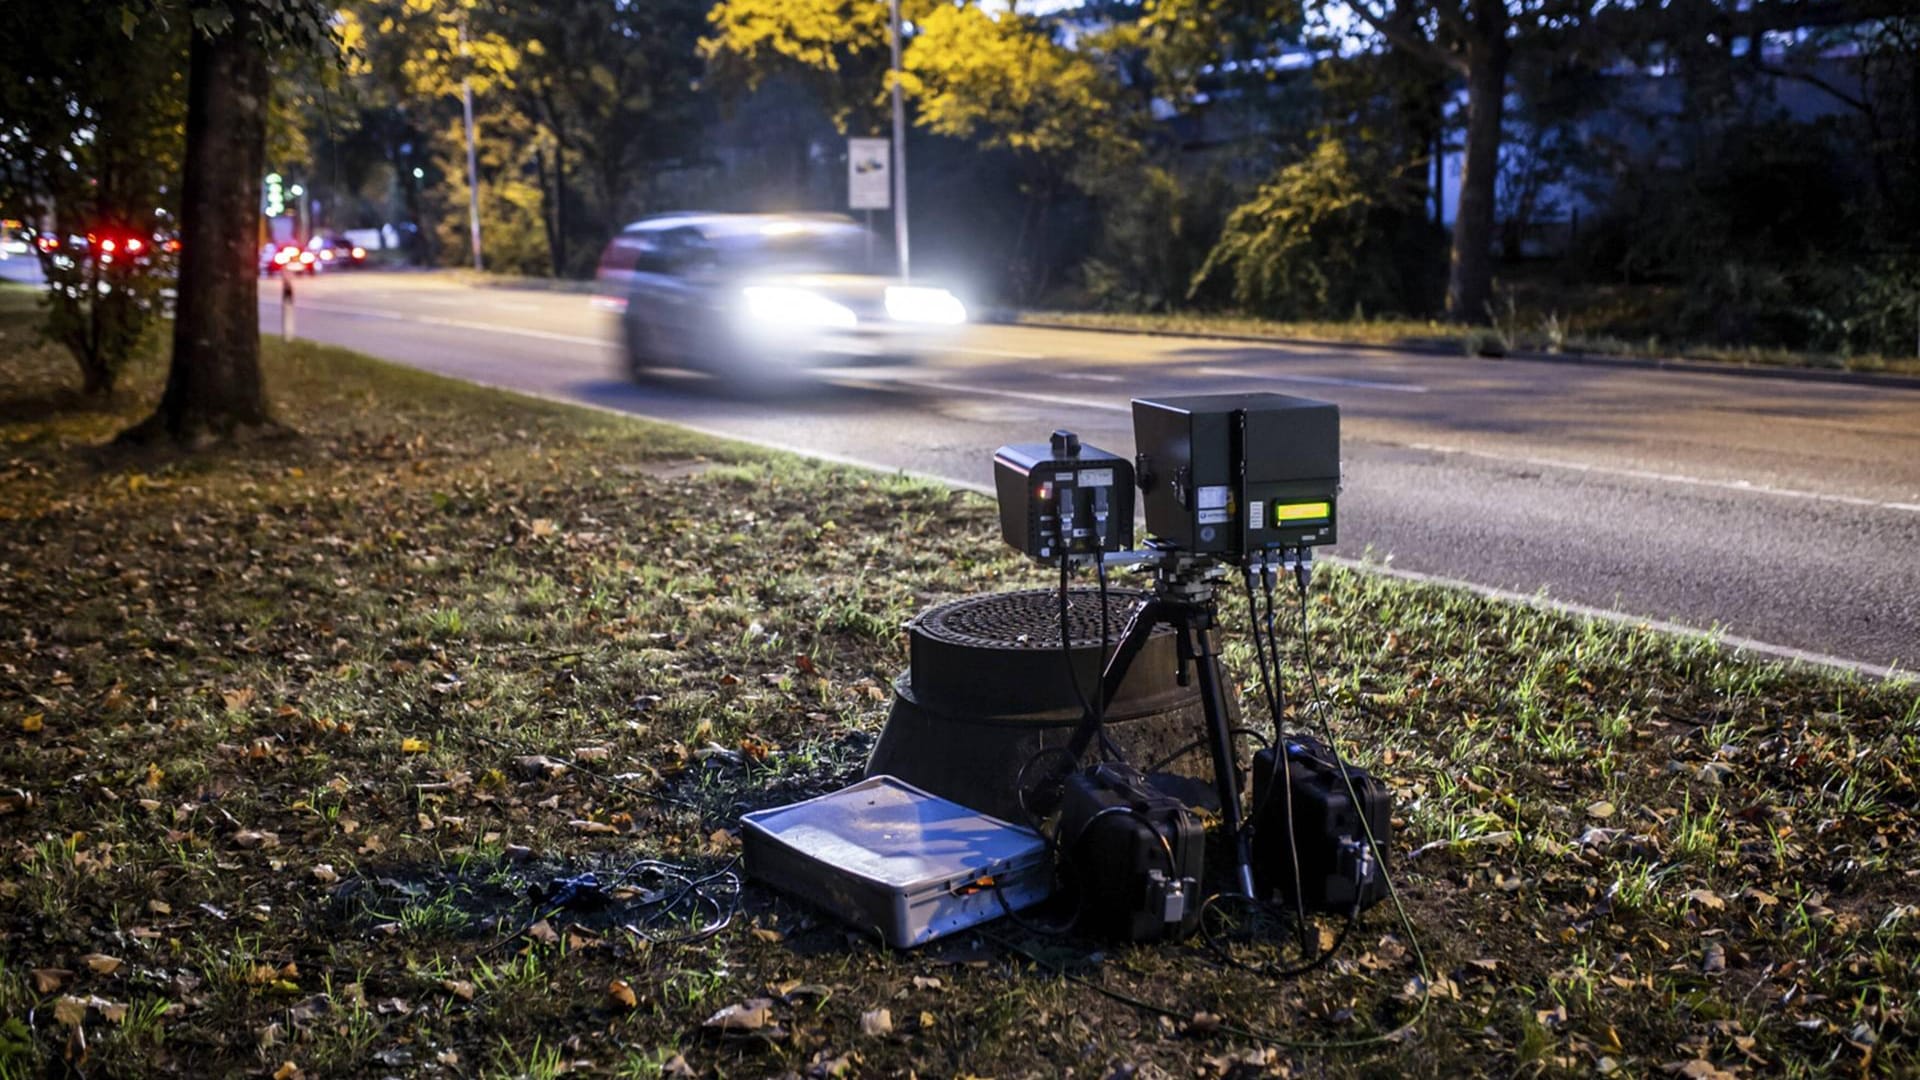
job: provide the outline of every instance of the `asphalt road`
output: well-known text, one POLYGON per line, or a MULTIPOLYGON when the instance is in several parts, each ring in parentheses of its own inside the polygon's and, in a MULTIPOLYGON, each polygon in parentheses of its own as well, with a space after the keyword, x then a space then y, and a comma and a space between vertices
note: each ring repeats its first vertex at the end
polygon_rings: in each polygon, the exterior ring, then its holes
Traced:
MULTIPOLYGON (((866 377, 768 401, 714 395, 697 380, 664 378, 637 386, 621 376, 613 319, 582 295, 462 285, 437 275, 361 273, 298 282, 297 334, 461 378, 666 420, 814 455, 930 475, 977 488, 990 483, 992 450, 1070 426, 1088 443, 1131 456, 1130 396, 1265 389, 1333 400, 1342 408, 1344 485, 1339 555, 1377 560, 1396 573, 1441 578, 1568 607, 1722 632, 1735 643, 1780 655, 1811 654, 1876 669, 1920 667, 1920 390, 1545 362, 1501 361, 994 326, 970 327, 945 358, 888 378, 866 377)), ((278 284, 262 288, 262 330, 280 332, 278 284)))

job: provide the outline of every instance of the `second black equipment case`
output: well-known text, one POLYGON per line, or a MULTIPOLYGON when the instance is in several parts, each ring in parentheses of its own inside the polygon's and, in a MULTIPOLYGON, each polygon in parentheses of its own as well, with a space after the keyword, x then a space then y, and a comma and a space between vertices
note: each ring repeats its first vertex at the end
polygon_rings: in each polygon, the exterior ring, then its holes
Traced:
POLYGON ((1178 799, 1157 792, 1136 769, 1104 763, 1071 775, 1066 783, 1057 836, 1080 895, 1078 928, 1090 935, 1137 942, 1183 937, 1199 924, 1204 847, 1203 826, 1178 799))
POLYGON ((1381 862, 1388 847, 1393 797, 1385 784, 1356 766, 1342 766, 1323 741, 1298 735, 1285 738, 1286 761, 1283 766, 1270 747, 1254 755, 1252 865, 1257 892, 1291 907, 1295 901, 1294 857, 1297 850, 1300 881, 1299 902, 1307 911, 1347 915, 1367 908, 1387 896, 1386 877, 1381 862), (1368 841, 1368 829, 1379 851, 1379 858, 1368 841), (1346 781, 1360 798, 1357 806, 1346 781))

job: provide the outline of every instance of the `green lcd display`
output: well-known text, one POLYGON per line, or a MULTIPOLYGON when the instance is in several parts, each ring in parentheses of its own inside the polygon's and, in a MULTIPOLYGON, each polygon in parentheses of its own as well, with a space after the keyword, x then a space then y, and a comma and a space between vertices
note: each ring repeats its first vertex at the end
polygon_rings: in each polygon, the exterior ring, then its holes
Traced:
POLYGON ((1325 501, 1313 501, 1296 503, 1276 503, 1273 508, 1273 519, 1274 527, 1306 523, 1321 522, 1328 520, 1331 515, 1331 504, 1325 501))

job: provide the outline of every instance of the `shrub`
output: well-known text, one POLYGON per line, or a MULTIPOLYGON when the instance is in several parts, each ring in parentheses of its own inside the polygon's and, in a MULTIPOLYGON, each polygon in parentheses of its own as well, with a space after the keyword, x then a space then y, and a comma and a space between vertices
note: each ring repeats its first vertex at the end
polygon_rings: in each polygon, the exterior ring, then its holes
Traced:
POLYGON ((1221 236, 1188 286, 1192 297, 1224 277, 1234 303, 1248 312, 1278 319, 1342 318, 1358 311, 1404 310, 1401 277, 1390 242, 1406 223, 1394 172, 1376 159, 1352 154, 1340 140, 1325 140, 1303 159, 1285 166, 1228 216, 1221 236))

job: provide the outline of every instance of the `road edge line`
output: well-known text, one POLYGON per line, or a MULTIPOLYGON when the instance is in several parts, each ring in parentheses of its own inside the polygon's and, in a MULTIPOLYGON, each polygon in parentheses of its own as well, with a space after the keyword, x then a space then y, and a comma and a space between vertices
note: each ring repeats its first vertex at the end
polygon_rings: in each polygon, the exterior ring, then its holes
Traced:
POLYGON ((1419 343, 1376 343, 1238 333, 1093 326, 1062 322, 1023 320, 1017 317, 1000 325, 1047 330, 1112 334, 1347 351, 1372 351, 1489 362, 1530 362, 1770 379, 1892 389, 1920 389, 1920 376, 1801 367, 1726 363, 1670 358, 1647 358, 1584 353, 1552 353, 1516 350, 1496 357, 1467 351, 1463 346, 1419 343))

